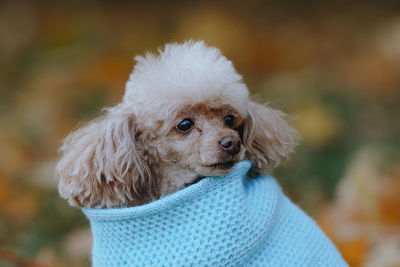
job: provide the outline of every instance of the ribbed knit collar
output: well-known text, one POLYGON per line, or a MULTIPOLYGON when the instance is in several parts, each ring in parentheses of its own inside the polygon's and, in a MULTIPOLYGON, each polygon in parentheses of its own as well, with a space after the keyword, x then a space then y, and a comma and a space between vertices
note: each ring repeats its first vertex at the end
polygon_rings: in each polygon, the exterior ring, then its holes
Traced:
POLYGON ((180 257, 185 264, 184 256, 179 255, 182 251, 189 252, 190 258, 211 259, 217 254, 228 262, 239 262, 258 248, 265 237, 271 223, 277 205, 279 188, 273 179, 263 179, 269 185, 259 186, 251 183, 246 175, 252 164, 246 160, 237 164, 236 168, 229 175, 216 177, 209 177, 176 193, 146 205, 131 208, 111 209, 83 209, 83 211, 90 220, 94 237, 94 253, 109 253, 110 245, 114 244, 120 246, 120 251, 133 250, 128 253, 138 259, 142 257, 144 251, 152 251, 156 254, 162 253, 167 257, 180 257))

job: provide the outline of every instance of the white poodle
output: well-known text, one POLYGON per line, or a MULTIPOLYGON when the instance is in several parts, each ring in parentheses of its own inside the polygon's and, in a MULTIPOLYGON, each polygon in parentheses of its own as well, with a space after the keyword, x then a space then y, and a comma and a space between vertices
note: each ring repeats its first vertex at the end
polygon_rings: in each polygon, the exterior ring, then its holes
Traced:
POLYGON ((253 162, 255 173, 274 168, 292 152, 294 146, 296 131, 285 122, 281 112, 253 102, 249 100, 247 88, 229 60, 225 58, 217 48, 209 47, 202 42, 189 42, 182 44, 167 44, 163 50, 159 50, 159 55, 148 54, 136 57, 137 63, 126 85, 126 92, 121 103, 114 107, 107 109, 107 114, 97 119, 68 136, 61 149, 62 157, 57 167, 57 173, 60 178, 59 192, 71 205, 85 207, 106 208, 135 206, 145 204, 164 196, 175 192, 193 183, 206 176, 223 175, 231 171, 236 162, 247 159, 253 162))

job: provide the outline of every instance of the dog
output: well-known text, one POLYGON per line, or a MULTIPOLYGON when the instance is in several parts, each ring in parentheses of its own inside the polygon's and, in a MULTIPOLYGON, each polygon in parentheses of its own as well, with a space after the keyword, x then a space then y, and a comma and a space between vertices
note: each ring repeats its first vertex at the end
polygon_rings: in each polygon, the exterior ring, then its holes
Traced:
POLYGON ((261 173, 272 170, 285 160, 295 147, 297 132, 285 120, 285 114, 268 106, 262 105, 250 100, 248 90, 231 62, 216 48, 207 46, 203 41, 188 41, 182 44, 172 43, 158 50, 158 55, 150 53, 135 57, 137 63, 126 85, 126 91, 121 103, 106 110, 106 114, 84 126, 67 136, 60 150, 62 155, 56 169, 59 179, 59 194, 68 201, 70 205, 88 208, 114 208, 138 206, 149 203, 195 183, 204 177, 228 174, 238 162, 245 159, 253 163, 252 173, 261 173))

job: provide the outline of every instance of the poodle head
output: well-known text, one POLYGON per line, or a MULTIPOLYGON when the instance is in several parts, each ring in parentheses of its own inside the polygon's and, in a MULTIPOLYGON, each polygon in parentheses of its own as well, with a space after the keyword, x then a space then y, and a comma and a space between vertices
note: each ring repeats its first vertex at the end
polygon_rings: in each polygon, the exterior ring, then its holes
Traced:
POLYGON ((221 55, 219 49, 207 47, 203 42, 187 42, 181 45, 175 44, 167 44, 164 49, 159 51, 159 57, 148 53, 144 57, 136 56, 137 64, 127 83, 123 104, 141 119, 141 128, 156 135, 150 143, 157 144, 158 154, 165 162, 172 162, 176 165, 200 175, 222 174, 227 173, 234 163, 242 159, 244 154, 244 150, 237 130, 247 113, 248 91, 246 87, 241 81, 241 76, 237 74, 231 62, 221 55))
POLYGON ((57 168, 60 177, 59 192, 73 205, 92 207, 110 207, 136 205, 148 202, 163 195, 172 193, 204 176, 225 174, 232 170, 234 164, 243 159, 251 160, 257 170, 262 171, 274 168, 292 152, 294 146, 296 131, 285 122, 283 113, 249 100, 247 88, 229 60, 224 57, 218 49, 206 46, 203 42, 190 42, 182 44, 168 44, 158 55, 148 54, 136 57, 137 63, 126 85, 126 91, 122 102, 114 108, 109 109, 106 115, 71 134, 66 140, 62 148, 63 156, 57 168))

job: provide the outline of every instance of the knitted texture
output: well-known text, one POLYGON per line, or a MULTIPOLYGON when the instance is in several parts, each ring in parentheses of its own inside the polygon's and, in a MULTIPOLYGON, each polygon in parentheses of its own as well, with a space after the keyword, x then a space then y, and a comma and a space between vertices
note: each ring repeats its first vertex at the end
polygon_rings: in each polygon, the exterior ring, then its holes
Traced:
POLYGON ((90 221, 94 242, 92 256, 92 266, 263 266, 347 266, 336 248, 315 223, 283 194, 277 182, 270 175, 253 179, 247 177, 247 173, 251 165, 248 161, 237 163, 236 169, 226 176, 206 178, 176 193, 146 205, 131 208, 111 209, 82 209, 90 221))

